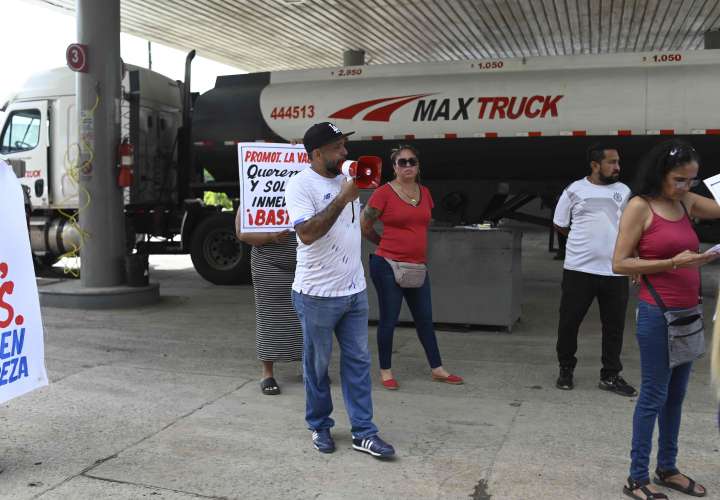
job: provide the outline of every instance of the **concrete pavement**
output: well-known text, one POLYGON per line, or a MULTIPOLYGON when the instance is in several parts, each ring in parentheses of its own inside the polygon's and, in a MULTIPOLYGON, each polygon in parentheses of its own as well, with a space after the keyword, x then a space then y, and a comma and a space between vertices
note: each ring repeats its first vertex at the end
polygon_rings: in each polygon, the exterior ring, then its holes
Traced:
MULTIPOLYGON (((200 279, 185 256, 151 257, 152 279, 161 281, 161 303, 131 310, 87 311, 45 308, 46 349, 50 386, 7 403, 0 410, 4 445, 0 459, 0 498, 87 499, 106 498, 371 499, 619 499, 628 464, 633 401, 597 389, 600 364, 600 328, 596 305, 592 307, 581 334, 576 390, 567 392, 553 388, 557 372, 554 348, 562 265, 546 251, 547 233, 527 232, 523 249, 523 317, 511 334, 488 331, 438 331, 445 367, 467 379, 463 387, 432 383, 422 349, 411 329, 397 331, 393 369, 402 388, 392 393, 381 388, 373 353, 374 404, 381 435, 396 447, 399 458, 389 463, 353 451, 338 382, 337 355, 332 370, 337 452, 325 456, 313 449, 303 420, 304 393, 297 364, 279 365, 276 375, 284 394, 275 397, 261 396, 258 384, 259 366, 255 357, 253 300, 251 287, 216 287, 200 279)), ((709 498, 720 498, 720 443, 706 360, 696 363, 687 399, 680 439, 680 466, 709 489, 709 498)), ((624 359, 626 380, 639 385, 639 362, 631 307, 628 312, 624 359)), ((706 269, 706 291, 713 293, 718 266, 706 269)), ((370 345, 375 354, 375 327, 370 327, 370 345)))

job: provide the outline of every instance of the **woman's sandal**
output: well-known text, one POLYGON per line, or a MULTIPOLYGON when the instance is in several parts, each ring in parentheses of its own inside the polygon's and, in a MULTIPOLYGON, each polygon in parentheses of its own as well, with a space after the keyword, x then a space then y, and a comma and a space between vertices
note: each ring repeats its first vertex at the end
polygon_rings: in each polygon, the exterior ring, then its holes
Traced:
POLYGON ((678 491, 691 496, 698 497, 706 497, 707 491, 704 486, 698 484, 691 478, 681 473, 676 469, 664 471, 656 469, 655 474, 654 483, 661 486, 678 491), (687 487, 683 487, 678 483, 674 481, 667 481, 668 478, 678 474, 680 474, 686 478, 689 483, 687 487), (700 486, 703 490, 702 494, 694 490, 696 486, 700 486))
POLYGON ((381 381, 382 385, 385 389, 392 390, 399 390, 399 385, 395 378, 389 378, 391 379, 383 380, 381 381))
POLYGON ((451 374, 445 377, 431 374, 432 380, 453 385, 462 385, 464 382, 463 378, 457 375, 451 374))
POLYGON ((261 392, 265 395, 275 395, 280 394, 280 389, 276 381, 272 376, 267 378, 263 379, 260 383, 261 392))
POLYGON ((636 481, 629 477, 627 485, 623 487, 623 493, 631 498, 638 500, 653 500, 668 499, 667 495, 649 490, 646 486, 650 483, 649 479, 642 481, 636 481), (634 493, 634 491, 639 489, 645 496, 643 497, 639 496, 634 493))

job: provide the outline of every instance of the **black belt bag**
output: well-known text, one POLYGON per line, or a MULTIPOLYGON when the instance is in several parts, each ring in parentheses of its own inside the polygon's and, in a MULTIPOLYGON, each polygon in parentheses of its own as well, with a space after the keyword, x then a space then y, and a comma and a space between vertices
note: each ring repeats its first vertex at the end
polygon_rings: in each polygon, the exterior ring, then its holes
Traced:
POLYGON ((694 361, 703 356, 706 350, 705 345, 702 298, 700 293, 698 305, 687 309, 668 310, 661 298, 644 274, 643 280, 651 294, 662 311, 667 324, 668 336, 669 366, 671 368, 694 361))

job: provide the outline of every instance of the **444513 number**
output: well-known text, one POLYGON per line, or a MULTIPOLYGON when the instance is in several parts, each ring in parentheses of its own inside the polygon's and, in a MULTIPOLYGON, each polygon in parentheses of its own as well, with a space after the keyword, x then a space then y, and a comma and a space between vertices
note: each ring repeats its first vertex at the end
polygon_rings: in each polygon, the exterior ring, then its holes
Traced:
POLYGON ((292 119, 311 118, 315 117, 315 110, 314 105, 305 105, 299 106, 275 106, 269 116, 274 120, 285 119, 292 119))

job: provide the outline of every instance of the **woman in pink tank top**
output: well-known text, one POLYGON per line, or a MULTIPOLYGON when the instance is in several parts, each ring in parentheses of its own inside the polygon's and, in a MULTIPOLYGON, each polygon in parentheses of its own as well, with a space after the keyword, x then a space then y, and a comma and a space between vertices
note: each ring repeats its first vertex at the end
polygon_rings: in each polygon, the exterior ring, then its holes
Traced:
MULTIPOLYGON (((683 309, 696 306, 699 300, 700 284, 699 267, 717 258, 719 254, 699 253, 699 241, 690 219, 720 219, 720 207, 715 201, 690 192, 690 188, 698 184, 699 156, 689 144, 674 139, 660 144, 651 150, 642 161, 632 197, 622 216, 613 259, 613 272, 627 275, 644 275, 669 309, 683 309)), ((650 485, 649 464, 655 421, 659 424, 659 447, 654 483, 695 496, 706 496, 705 488, 680 472, 676 465, 682 404, 687 387, 692 362, 669 368, 667 325, 662 311, 643 282, 639 295, 637 315, 637 334, 641 365, 641 388, 634 412, 630 474, 623 490, 628 497, 639 499, 668 498, 650 485)))

